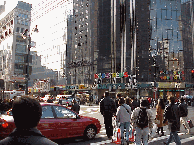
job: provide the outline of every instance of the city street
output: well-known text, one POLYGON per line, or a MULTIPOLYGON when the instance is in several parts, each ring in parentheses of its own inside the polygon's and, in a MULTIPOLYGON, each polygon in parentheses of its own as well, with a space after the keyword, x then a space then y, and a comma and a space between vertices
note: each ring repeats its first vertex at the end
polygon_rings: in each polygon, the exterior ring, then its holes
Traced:
MULTIPOLYGON (((96 105, 90 106, 81 105, 81 108, 80 115, 83 115, 98 118, 101 123, 102 128, 101 129, 100 133, 96 135, 95 139, 87 141, 80 137, 80 138, 63 139, 59 140, 56 140, 54 141, 61 145, 67 144, 72 145, 77 145, 78 143, 81 145, 96 145, 105 144, 114 145, 114 143, 112 143, 112 141, 107 138, 105 129, 103 121, 104 121, 102 116, 99 111, 99 106, 96 105)), ((194 132, 188 135, 186 133, 185 135, 186 131, 183 126, 182 124, 181 126, 181 130, 179 134, 179 136, 183 145, 189 145, 194 144, 194 132)), ((169 135, 169 132, 166 125, 164 128, 165 136, 160 137, 157 135, 151 140, 149 141, 149 145, 155 145, 155 144, 159 145, 163 145, 163 142, 166 141, 169 135)), ((189 119, 194 120, 194 110, 192 107, 188 107, 189 111, 189 119)), ((175 145, 175 143, 171 143, 170 145, 175 145)), ((152 110, 155 114, 155 109, 153 109, 152 110)), ((133 145, 133 143, 130 144, 133 145)))

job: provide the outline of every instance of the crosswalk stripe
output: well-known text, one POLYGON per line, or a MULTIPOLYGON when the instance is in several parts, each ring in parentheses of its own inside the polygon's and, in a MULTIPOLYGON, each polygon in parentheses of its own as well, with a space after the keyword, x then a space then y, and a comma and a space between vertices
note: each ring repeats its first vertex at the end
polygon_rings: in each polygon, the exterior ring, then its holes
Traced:
MULTIPOLYGON (((167 136, 163 136, 155 138, 154 138, 150 141, 149 142, 149 143, 153 142, 164 139, 168 138, 170 135, 165 135, 167 136)), ((186 133, 178 133, 178 135, 182 135, 186 133)))
MULTIPOLYGON (((181 138, 181 143, 185 143, 190 141, 193 140, 194 140, 194 136, 188 138, 182 139, 181 138)), ((176 143, 174 142, 172 143, 169 144, 171 145, 176 145, 176 143)))
POLYGON ((112 143, 112 140, 106 140, 104 141, 103 141, 95 143, 90 143, 90 145, 100 145, 110 143, 112 143))

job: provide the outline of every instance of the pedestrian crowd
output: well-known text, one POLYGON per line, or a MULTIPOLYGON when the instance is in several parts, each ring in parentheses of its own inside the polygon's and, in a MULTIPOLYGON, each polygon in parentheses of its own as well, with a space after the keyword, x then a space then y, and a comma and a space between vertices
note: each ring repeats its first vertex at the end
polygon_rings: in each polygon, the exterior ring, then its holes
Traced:
POLYGON ((178 133, 180 130, 180 122, 182 123, 187 131, 186 135, 190 133, 190 127, 188 123, 188 107, 186 102, 182 96, 178 101, 172 96, 168 96, 167 100, 160 98, 157 101, 153 99, 149 99, 145 97, 139 100, 135 98, 130 98, 128 97, 124 98, 121 94, 117 94, 115 101, 110 97, 109 92, 105 92, 103 98, 100 103, 100 111, 104 118, 104 122, 107 136, 111 140, 113 135, 113 130, 112 117, 116 118, 116 128, 120 128, 121 134, 121 145, 123 145, 126 139, 127 144, 131 143, 129 138, 130 132, 134 129, 136 133, 135 138, 135 144, 138 145, 145 144, 143 145, 148 145, 149 134, 153 133, 154 129, 153 128, 157 128, 156 133, 160 136, 164 136, 164 129, 163 127, 167 125, 169 130, 170 134, 166 142, 162 143, 165 145, 169 145, 173 139, 177 145, 181 145, 181 142, 178 133), (156 107, 156 114, 149 108, 156 107), (126 136, 124 138, 124 131, 126 136))

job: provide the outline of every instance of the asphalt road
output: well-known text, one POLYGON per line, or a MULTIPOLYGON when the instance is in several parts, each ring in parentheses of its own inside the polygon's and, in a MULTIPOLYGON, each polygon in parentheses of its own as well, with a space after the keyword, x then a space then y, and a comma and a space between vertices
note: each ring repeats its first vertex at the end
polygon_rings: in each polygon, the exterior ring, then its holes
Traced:
MULTIPOLYGON (((92 106, 87 106, 81 105, 81 109, 80 114, 83 115, 97 118, 100 121, 102 128, 99 134, 96 135, 95 139, 91 140, 85 140, 81 137, 77 138, 72 138, 57 140, 53 141, 61 145, 66 145, 64 144, 73 145, 78 145, 76 144, 83 145, 92 145, 107 144, 114 145, 114 143, 112 143, 112 141, 107 138, 104 126, 104 121, 103 117, 100 113, 99 110, 99 106, 96 105, 92 106)), ((183 145, 190 145, 194 144, 194 127, 192 133, 188 135, 184 133, 186 133, 186 131, 183 126, 182 124, 181 126, 181 130, 179 134, 179 136, 183 145)), ((155 135, 153 139, 149 141, 149 145, 163 145, 163 142, 167 140, 169 133, 169 132, 166 125, 164 128, 165 134, 165 136, 159 137, 161 136, 155 135)), ((189 113, 188 118, 189 118, 194 121, 194 107, 189 107, 189 113)), ((152 110, 154 114, 155 113, 155 109, 153 108, 152 110)), ((173 143, 169 144, 172 145, 176 145, 173 143)), ((133 143, 130 144, 133 145, 133 143)))

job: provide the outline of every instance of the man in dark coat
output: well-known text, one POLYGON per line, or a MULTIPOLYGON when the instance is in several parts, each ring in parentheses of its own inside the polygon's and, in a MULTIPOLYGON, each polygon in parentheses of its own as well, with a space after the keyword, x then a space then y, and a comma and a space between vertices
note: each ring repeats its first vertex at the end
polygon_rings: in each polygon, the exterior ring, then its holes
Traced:
POLYGON ((136 108, 139 107, 140 107, 140 103, 138 102, 136 98, 133 97, 132 100, 132 109, 131 107, 132 111, 136 108))
POLYGON ((42 115, 42 108, 40 104, 36 99, 26 96, 18 98, 15 100, 14 100, 12 108, 12 112, 16 128, 17 129, 14 129, 12 133, 8 134, 10 135, 4 139, 0 141, 0 145, 58 145, 44 136, 43 136, 39 130, 38 131, 37 126, 39 122, 42 115))
POLYGON ((114 101, 110 98, 109 94, 110 93, 106 91, 104 94, 105 98, 100 102, 100 111, 104 118, 104 122, 106 130, 106 133, 109 139, 111 139, 111 136, 113 136, 113 132, 112 119, 113 115, 117 114, 116 113, 116 105, 114 101))
POLYGON ((180 104, 178 105, 180 112, 180 119, 182 124, 184 124, 187 129, 187 134, 191 133, 190 132, 190 128, 188 122, 187 122, 188 108, 187 104, 185 102, 183 96, 180 100, 180 104))
POLYGON ((73 104, 71 108, 71 110, 75 111, 78 115, 79 114, 80 108, 80 107, 76 100, 74 98, 73 100, 73 104))
POLYGON ((173 96, 169 96, 168 98, 169 102, 169 104, 165 109, 164 114, 164 118, 165 118, 163 122, 165 124, 166 124, 168 120, 168 127, 170 131, 170 135, 167 141, 168 142, 164 142, 165 145, 169 145, 171 142, 173 138, 177 145, 181 145, 180 139, 177 133, 180 129, 180 112, 179 108, 175 103, 175 98, 173 96))

